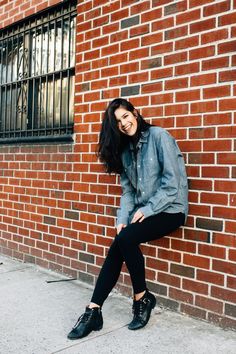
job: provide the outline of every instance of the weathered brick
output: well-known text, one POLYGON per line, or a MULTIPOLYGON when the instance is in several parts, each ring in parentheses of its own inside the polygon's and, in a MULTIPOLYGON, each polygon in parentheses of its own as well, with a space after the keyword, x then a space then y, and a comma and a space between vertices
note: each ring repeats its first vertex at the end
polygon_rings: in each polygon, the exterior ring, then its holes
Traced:
POLYGON ((122 20, 121 23, 121 29, 127 28, 138 24, 140 23, 140 19, 139 15, 135 16, 134 16, 127 19, 122 20))
POLYGON ((210 230, 218 231, 222 231, 223 229, 223 221, 219 220, 207 219, 201 218, 197 218, 196 222, 196 226, 199 228, 210 230))
POLYGON ((230 316, 232 317, 236 317, 236 306, 231 304, 226 303, 225 306, 225 314, 230 316))
POLYGON ((140 92, 140 85, 135 85, 137 86, 132 86, 122 87, 121 90, 121 96, 123 97, 127 96, 138 95, 140 92))
POLYGON ((194 278, 195 274, 195 272, 194 268, 181 265, 172 263, 170 268, 170 272, 173 274, 179 275, 184 277, 193 278, 194 278))

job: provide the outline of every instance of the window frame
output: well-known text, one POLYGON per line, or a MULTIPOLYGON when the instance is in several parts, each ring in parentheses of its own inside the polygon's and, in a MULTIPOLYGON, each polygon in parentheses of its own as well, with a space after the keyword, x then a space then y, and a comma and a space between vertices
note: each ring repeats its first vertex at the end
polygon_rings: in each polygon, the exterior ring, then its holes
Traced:
POLYGON ((75 61, 76 53, 75 49, 77 5, 77 1, 73 0, 61 3, 47 9, 5 28, 0 30, 0 144, 7 143, 62 141, 73 141, 74 113, 75 67, 75 61), (49 47, 51 38, 53 38, 54 45, 53 50, 49 47), (53 64, 50 72, 49 67, 52 63, 50 52, 53 57, 53 64), (36 41, 42 41, 36 49, 36 41), (55 64, 59 62, 59 67, 55 64), (59 45, 59 51, 56 50, 59 45))

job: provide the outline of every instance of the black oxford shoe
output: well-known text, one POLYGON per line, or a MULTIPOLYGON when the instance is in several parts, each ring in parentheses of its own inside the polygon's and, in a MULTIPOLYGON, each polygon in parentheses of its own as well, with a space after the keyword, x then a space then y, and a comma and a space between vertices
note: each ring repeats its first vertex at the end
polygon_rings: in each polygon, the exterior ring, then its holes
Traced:
POLYGON ((156 299, 154 295, 152 294, 147 290, 143 296, 140 300, 136 301, 134 299, 132 308, 133 312, 133 319, 129 325, 128 324, 128 329, 132 330, 136 330, 141 328, 145 326, 148 323, 152 309, 154 309, 154 308, 156 304, 156 299))
POLYGON ((75 325, 71 331, 68 335, 67 338, 73 340, 85 337, 86 336, 92 331, 97 331, 102 329, 103 325, 103 320, 101 308, 96 307, 91 309, 87 306, 86 309, 85 313, 81 315, 75 325))

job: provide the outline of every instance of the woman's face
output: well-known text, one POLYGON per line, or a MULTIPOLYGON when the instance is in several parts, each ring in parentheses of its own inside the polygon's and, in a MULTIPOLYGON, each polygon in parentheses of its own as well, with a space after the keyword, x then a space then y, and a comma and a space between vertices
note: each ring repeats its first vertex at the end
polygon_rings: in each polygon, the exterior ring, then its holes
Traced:
POLYGON ((127 110, 123 107, 122 106, 118 108, 117 108, 114 113, 117 121, 119 131, 128 136, 132 136, 136 134, 138 124, 137 123, 137 119, 135 115, 134 114, 136 113, 133 113, 127 110))

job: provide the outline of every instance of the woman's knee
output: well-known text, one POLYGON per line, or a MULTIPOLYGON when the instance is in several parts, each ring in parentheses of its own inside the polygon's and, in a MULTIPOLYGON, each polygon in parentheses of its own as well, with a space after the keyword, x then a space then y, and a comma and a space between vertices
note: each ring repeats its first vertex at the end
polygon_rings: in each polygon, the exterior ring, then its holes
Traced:
POLYGON ((123 245, 134 243, 131 241, 135 239, 134 238, 133 236, 131 231, 130 233, 129 227, 125 227, 125 229, 124 227, 116 237, 116 240, 117 244, 122 246, 123 245))

